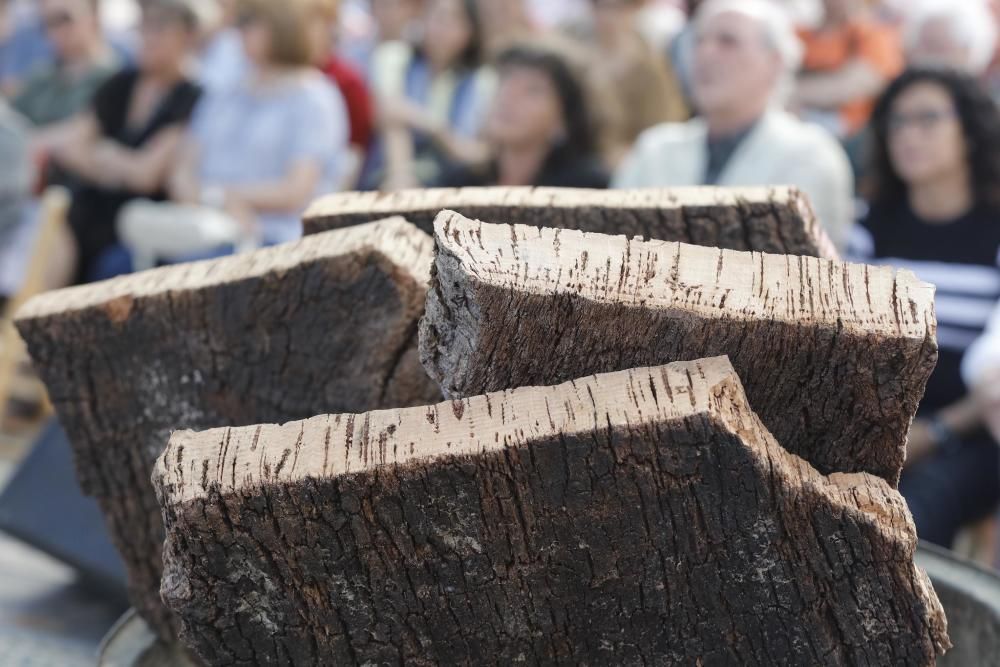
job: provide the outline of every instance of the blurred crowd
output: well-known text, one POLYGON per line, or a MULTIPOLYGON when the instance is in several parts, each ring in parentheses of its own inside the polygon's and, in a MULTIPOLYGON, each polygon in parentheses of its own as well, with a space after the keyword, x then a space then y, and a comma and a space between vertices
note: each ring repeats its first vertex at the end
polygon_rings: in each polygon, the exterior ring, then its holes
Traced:
POLYGON ((48 257, 51 286, 94 281, 149 267, 210 257, 293 240, 301 234, 300 213, 317 195, 340 190, 482 185, 608 187, 795 185, 807 193, 832 241, 848 258, 908 268, 936 286, 940 361, 911 434, 903 486, 922 537, 949 546, 960 528, 995 513, 1000 502, 1000 310, 1000 141, 999 1, 979 0, 0 0, 0 300, 16 291, 39 228, 38 195, 55 185, 72 193, 67 229, 48 257))

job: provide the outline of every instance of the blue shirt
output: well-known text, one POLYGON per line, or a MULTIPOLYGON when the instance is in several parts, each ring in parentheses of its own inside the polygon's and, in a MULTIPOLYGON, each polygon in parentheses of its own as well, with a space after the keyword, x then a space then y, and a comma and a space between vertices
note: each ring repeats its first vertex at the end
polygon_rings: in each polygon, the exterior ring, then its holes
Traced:
MULTIPOLYGON (((269 183, 283 180, 294 167, 304 162, 319 165, 322 174, 315 193, 319 196, 335 190, 341 177, 347 148, 349 131, 345 104, 337 88, 318 73, 307 72, 264 89, 243 84, 227 91, 210 90, 196 110, 192 125, 192 132, 200 150, 200 180, 205 187, 230 187, 269 183)), ((301 210, 259 215, 264 243, 271 244, 295 240, 301 236, 301 210)))

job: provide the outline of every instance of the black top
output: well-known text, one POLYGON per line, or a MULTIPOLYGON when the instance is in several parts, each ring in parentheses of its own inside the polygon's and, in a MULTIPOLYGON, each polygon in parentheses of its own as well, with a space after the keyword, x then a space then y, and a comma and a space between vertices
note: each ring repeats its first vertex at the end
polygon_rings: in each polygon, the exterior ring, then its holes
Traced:
MULTIPOLYGON (((553 151, 531 185, 539 187, 553 187, 606 189, 610 182, 610 176, 606 169, 594 158, 577 158, 563 154, 559 151, 553 151)), ((483 167, 462 167, 446 171, 439 182, 439 187, 472 187, 497 185, 499 178, 496 162, 483 167)))
MULTIPOLYGON (((96 93, 92 106, 102 138, 112 140, 128 148, 135 149, 143 147, 162 130, 187 123, 200 96, 200 87, 189 81, 182 81, 166 94, 147 122, 141 127, 128 127, 128 115, 133 95, 141 75, 136 69, 128 68, 111 77, 96 93)), ((160 201, 168 196, 162 191, 150 194, 142 194, 124 190, 108 190, 95 185, 85 184, 75 190, 69 216, 69 221, 77 237, 81 253, 81 275, 85 275, 93 261, 105 250, 116 242, 115 222, 121 208, 131 200, 142 197, 160 201)))
POLYGON ((707 139, 707 158, 706 171, 703 185, 716 185, 733 155, 758 124, 754 123, 744 129, 726 136, 707 139))
POLYGON ((921 411, 925 413, 938 410, 962 399, 968 393, 959 373, 964 352, 983 333, 992 312, 1000 300, 1000 211, 984 205, 979 205, 953 221, 942 223, 929 222, 918 217, 906 202, 893 207, 875 207, 856 230, 851 245, 851 254, 857 259, 871 263, 886 264, 913 271, 920 279, 937 286, 936 307, 938 323, 939 363, 929 382, 921 411))

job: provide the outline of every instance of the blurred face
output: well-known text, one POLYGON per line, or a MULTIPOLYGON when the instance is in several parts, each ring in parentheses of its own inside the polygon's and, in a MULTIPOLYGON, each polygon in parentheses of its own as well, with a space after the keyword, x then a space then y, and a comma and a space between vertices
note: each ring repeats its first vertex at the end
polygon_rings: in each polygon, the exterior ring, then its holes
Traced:
POLYGON ((86 0, 41 0, 39 4, 40 17, 47 35, 57 55, 63 59, 73 59, 87 53, 99 32, 97 18, 86 0))
POLYGON ((431 0, 425 18, 425 34, 423 42, 424 51, 430 61, 440 67, 446 67, 456 63, 474 38, 474 31, 462 0, 431 0))
POLYGON ((371 0, 371 9, 373 17, 378 27, 380 40, 395 40, 403 37, 407 26, 415 19, 417 12, 415 0, 371 0))
POLYGON ((781 72, 780 57, 766 45, 760 28, 754 20, 734 12, 723 12, 703 19, 698 26, 693 69, 693 93, 697 105, 704 113, 711 114, 753 105, 766 105, 773 92, 781 72))
POLYGON ((935 18, 926 22, 922 28, 917 40, 907 55, 907 59, 911 65, 922 66, 946 66, 964 70, 969 68, 969 61, 970 55, 968 47, 960 44, 955 40, 949 22, 944 18, 935 18))
POLYGON ((565 132, 562 108, 556 89, 549 77, 538 69, 522 66, 511 66, 503 71, 493 103, 487 126, 487 134, 492 141, 500 145, 516 146, 547 145, 565 132))
POLYGON ((909 186, 924 184, 949 175, 966 170, 966 145, 961 124, 950 96, 946 89, 934 83, 916 83, 900 95, 891 108, 888 123, 888 145, 890 158, 897 174, 909 186))
POLYGON ((141 27, 142 41, 138 58, 141 68, 145 71, 161 71, 178 69, 186 58, 195 41, 195 34, 175 16, 156 8, 152 8, 144 12, 141 27))
POLYGON ((236 22, 238 14, 238 7, 237 0, 216 0, 220 10, 222 23, 226 25, 230 25, 236 22))
POLYGON ((245 53, 249 61, 257 67, 269 64, 271 58, 273 37, 266 22, 256 17, 247 17, 240 20, 240 32, 245 53))

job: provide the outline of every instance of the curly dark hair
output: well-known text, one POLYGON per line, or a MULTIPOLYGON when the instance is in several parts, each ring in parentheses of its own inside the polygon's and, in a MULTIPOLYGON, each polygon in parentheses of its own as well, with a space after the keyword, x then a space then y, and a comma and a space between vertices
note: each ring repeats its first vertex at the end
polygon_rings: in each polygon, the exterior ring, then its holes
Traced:
POLYGON ((496 65, 501 74, 508 68, 525 68, 535 70, 543 74, 552 82, 559 99, 566 132, 566 137, 562 147, 565 157, 585 158, 593 156, 600 148, 598 138, 600 126, 593 112, 594 99, 584 73, 579 71, 583 63, 574 63, 574 54, 566 44, 533 42, 517 43, 506 48, 496 57, 496 65))
POLYGON ((908 187, 895 170, 889 152, 889 127, 891 111, 897 99, 912 86, 922 83, 936 84, 948 92, 951 98, 965 137, 974 196, 977 201, 1000 207, 1000 114, 995 103, 974 78, 954 70, 939 68, 910 68, 890 84, 877 102, 872 118, 871 161, 863 192, 874 206, 891 206, 907 197, 908 187))

